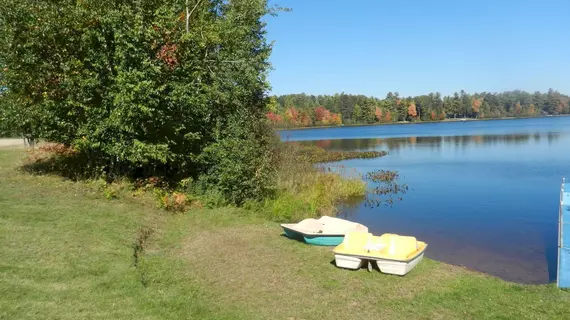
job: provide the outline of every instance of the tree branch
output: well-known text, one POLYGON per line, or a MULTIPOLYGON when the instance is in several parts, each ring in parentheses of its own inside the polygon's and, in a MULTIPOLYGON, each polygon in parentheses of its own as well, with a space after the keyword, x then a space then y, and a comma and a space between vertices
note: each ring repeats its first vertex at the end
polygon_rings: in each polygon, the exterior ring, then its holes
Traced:
POLYGON ((188 2, 190 1, 186 0, 186 33, 190 32, 189 31, 189 11, 188 2))
POLYGON ((195 5, 190 12, 189 10, 188 12, 189 7, 188 6, 188 0, 186 0, 186 31, 188 34, 189 30, 189 24, 190 18, 192 14, 198 6, 202 1, 203 0, 198 0, 195 5))

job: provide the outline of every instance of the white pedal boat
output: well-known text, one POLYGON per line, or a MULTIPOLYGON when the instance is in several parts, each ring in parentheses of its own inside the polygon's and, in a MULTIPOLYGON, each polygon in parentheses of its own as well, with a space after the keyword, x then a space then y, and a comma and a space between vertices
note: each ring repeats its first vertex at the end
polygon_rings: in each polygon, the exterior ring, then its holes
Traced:
POLYGON ((336 246, 343 242, 345 234, 353 231, 368 232, 368 228, 361 224, 338 218, 324 216, 318 219, 306 219, 296 224, 281 224, 282 227, 286 236, 292 239, 296 239, 313 245, 328 246, 336 246))
POLYGON ((342 243, 334 249, 336 267, 356 270, 363 267, 365 263, 375 263, 381 272, 389 274, 400 275, 404 275, 411 271, 423 258, 427 245, 425 242, 417 241, 415 237, 400 236, 395 234, 385 234, 378 237, 366 232, 350 232, 345 237, 342 243))

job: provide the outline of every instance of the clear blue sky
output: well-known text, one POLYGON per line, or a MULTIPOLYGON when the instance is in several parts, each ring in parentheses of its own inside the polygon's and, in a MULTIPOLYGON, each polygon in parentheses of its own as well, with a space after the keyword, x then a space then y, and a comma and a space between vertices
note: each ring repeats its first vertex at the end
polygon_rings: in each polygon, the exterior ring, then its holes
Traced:
POLYGON ((315 0, 271 0, 279 5, 292 8, 292 12, 282 13, 276 18, 268 18, 268 39, 275 41, 272 58, 273 70, 270 77, 274 94, 300 93, 317 94, 330 94, 338 92, 382 96, 391 91, 406 96, 439 91, 446 95, 462 89, 471 92, 512 90, 545 91, 551 87, 565 93, 570 93, 570 0, 494 0, 315 0))

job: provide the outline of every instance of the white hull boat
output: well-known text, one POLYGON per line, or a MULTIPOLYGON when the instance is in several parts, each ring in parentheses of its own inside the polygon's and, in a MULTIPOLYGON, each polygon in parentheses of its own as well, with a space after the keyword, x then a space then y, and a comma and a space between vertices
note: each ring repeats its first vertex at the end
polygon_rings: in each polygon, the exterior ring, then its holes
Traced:
POLYGON ((367 263, 370 269, 372 263, 376 264, 379 270, 383 273, 403 276, 410 272, 413 268, 419 264, 423 258, 427 245, 425 242, 418 241, 413 237, 406 237, 393 234, 387 234, 377 237, 369 233, 361 232, 351 232, 346 235, 343 243, 338 246, 334 249, 335 257, 335 263, 337 267, 355 270, 362 268, 367 263))

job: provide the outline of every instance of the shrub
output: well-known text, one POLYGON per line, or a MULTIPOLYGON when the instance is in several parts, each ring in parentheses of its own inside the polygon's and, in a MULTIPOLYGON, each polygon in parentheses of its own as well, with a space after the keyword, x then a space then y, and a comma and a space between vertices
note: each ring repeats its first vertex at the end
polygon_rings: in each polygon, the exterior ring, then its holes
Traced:
POLYGON ((185 194, 177 192, 172 192, 172 193, 165 191, 161 189, 155 189, 155 194, 157 199, 158 207, 170 211, 177 212, 181 212, 185 211, 187 206, 190 202, 188 198, 185 194))
POLYGON ((107 184, 103 190, 104 195, 107 200, 117 199, 121 190, 121 188, 116 184, 107 184))
POLYGON ((268 125, 264 123, 255 124, 251 123, 242 125, 234 125, 224 131, 226 137, 207 147, 200 157, 204 173, 198 182, 199 188, 204 193, 210 190, 215 190, 231 203, 240 205, 249 199, 260 200, 272 196, 275 190, 276 154, 275 146, 279 143, 276 136, 272 134, 268 125))

